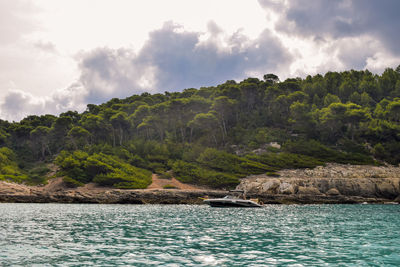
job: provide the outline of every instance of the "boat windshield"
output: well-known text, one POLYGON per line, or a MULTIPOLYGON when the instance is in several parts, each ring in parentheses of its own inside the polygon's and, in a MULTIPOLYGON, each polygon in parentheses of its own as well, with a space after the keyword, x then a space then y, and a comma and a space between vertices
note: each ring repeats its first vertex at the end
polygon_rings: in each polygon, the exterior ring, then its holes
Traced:
POLYGON ((231 195, 227 195, 223 198, 226 199, 236 199, 237 197, 231 195))

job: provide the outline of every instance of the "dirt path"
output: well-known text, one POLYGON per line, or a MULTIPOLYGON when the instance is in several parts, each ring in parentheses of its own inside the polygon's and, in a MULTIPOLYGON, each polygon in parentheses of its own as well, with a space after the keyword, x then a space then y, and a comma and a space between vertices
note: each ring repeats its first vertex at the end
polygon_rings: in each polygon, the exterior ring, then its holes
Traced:
POLYGON ((187 190, 202 190, 202 188, 191 185, 185 184, 179 181, 174 178, 170 179, 160 179, 157 174, 153 174, 152 177, 152 184, 146 189, 163 189, 165 188, 163 187, 167 185, 175 187, 176 189, 187 190))

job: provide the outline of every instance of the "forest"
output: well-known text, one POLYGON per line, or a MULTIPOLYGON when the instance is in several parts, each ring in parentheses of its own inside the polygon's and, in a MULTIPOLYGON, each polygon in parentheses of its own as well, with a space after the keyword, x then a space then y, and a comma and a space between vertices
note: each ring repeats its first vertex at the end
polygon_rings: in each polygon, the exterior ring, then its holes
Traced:
POLYGON ((133 95, 124 99, 114 98, 100 105, 88 104, 85 112, 68 111, 58 115, 28 116, 18 122, 0 121, 0 180, 31 184, 45 184, 53 167, 57 170, 56 176, 62 176, 67 186, 76 187, 90 182, 117 188, 146 188, 151 182, 151 174, 155 173, 164 178, 175 177, 182 182, 214 188, 230 188, 236 186, 243 177, 254 174, 266 173, 271 176, 278 176, 277 171, 286 168, 310 168, 330 162, 374 165, 400 164, 400 64, 396 69, 388 68, 380 75, 366 71, 329 72, 303 78, 291 78, 281 81, 275 74, 265 74, 262 79, 248 78, 239 82, 231 80, 217 86, 185 89, 181 92, 133 95))

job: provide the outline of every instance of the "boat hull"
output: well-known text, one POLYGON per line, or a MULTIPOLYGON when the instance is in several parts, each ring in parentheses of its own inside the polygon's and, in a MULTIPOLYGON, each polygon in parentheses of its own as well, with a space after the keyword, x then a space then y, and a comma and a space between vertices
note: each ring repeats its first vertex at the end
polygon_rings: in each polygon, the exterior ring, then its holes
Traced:
POLYGON ((205 203, 210 205, 212 207, 240 207, 257 208, 262 207, 262 206, 255 202, 248 200, 236 200, 216 199, 210 199, 208 200, 204 200, 205 203))

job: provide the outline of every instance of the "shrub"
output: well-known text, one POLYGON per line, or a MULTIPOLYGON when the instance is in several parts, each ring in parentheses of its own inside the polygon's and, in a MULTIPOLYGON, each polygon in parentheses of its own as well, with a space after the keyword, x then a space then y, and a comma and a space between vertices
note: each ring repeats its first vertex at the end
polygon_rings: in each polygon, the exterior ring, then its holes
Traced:
POLYGON ((94 153, 91 155, 81 151, 76 151, 72 153, 66 152, 64 151, 57 157, 56 162, 60 166, 63 175, 65 175, 71 179, 80 183, 96 182, 97 183, 104 186, 113 186, 117 188, 145 188, 151 184, 151 172, 135 167, 115 156, 108 155, 101 153, 94 153))
POLYGON ((159 178, 164 179, 172 179, 173 177, 172 173, 169 171, 162 171, 158 173, 157 173, 159 177, 159 178))
POLYGON ((5 147, 1 147, 3 148, 0 148, 0 180, 2 180, 20 183, 26 182, 29 178, 27 175, 22 172, 15 160, 16 157, 14 153, 11 149, 5 147))
POLYGON ((128 162, 132 165, 140 168, 149 169, 149 163, 142 158, 138 155, 133 155, 129 160, 128 162))
POLYGON ((220 172, 229 173, 244 176, 251 174, 258 174, 273 170, 275 170, 271 167, 259 162, 257 162, 228 153, 223 151, 219 151, 215 149, 208 148, 198 158, 197 162, 204 166, 220 172))
POLYGON ((237 176, 233 174, 229 174, 215 171, 202 167, 200 165, 193 163, 189 163, 179 160, 173 164, 172 168, 176 178, 182 182, 209 186, 215 188, 232 188, 238 184, 239 184, 239 180, 237 176))
POLYGON ((164 185, 163 188, 164 189, 177 189, 177 187, 173 185, 167 184, 168 185, 164 185))
POLYGON ((288 153, 266 153, 261 155, 256 155, 252 154, 245 156, 249 159, 271 166, 276 170, 286 168, 313 168, 319 165, 325 164, 321 161, 312 157, 304 155, 288 153))
POLYGON ((29 177, 27 182, 26 183, 30 185, 46 184, 47 182, 47 178, 45 176, 36 174, 29 174, 29 177))
POLYGON ((284 150, 292 153, 306 155, 313 157, 321 161, 326 162, 333 162, 347 164, 373 164, 375 163, 371 156, 363 154, 356 152, 343 152, 332 149, 314 140, 302 140, 300 141, 290 141, 284 144, 284 150))
POLYGON ((74 188, 79 187, 84 185, 85 184, 74 179, 67 176, 65 177, 63 177, 63 181, 66 185, 68 187, 74 188))

